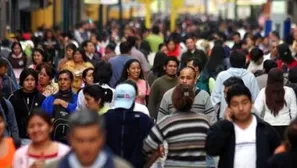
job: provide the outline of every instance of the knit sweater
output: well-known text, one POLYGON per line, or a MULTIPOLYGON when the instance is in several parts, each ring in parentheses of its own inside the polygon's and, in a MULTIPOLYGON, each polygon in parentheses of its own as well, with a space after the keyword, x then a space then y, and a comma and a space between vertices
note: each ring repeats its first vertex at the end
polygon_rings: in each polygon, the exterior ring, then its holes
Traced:
POLYGON ((144 142, 143 150, 146 155, 152 154, 165 140, 168 144, 168 151, 167 158, 165 162, 165 167, 170 168, 174 168, 179 167, 188 168, 192 167, 198 168, 207 167, 206 162, 206 158, 205 143, 207 135, 207 132, 209 128, 209 124, 206 116, 202 114, 198 114, 193 112, 178 112, 171 115, 165 117, 155 125, 152 129, 150 133, 144 142))
MULTIPOLYGON (((191 109, 190 111, 197 113, 201 113, 206 115, 211 125, 215 123, 217 120, 216 114, 212 104, 210 98, 209 94, 205 91, 203 90, 201 90, 195 98, 191 109)), ((172 95, 175 88, 171 88, 173 89, 168 90, 164 95, 159 108, 157 120, 160 121, 164 116, 169 115, 175 112, 176 112, 176 110, 173 106, 172 101, 172 95)), ((194 91, 198 90, 197 89, 195 86, 194 91)))
POLYGON ((162 99, 164 94, 170 89, 176 86, 178 82, 178 78, 177 77, 173 78, 168 77, 167 75, 163 75, 163 76, 157 79, 153 84, 151 88, 151 92, 149 98, 149 102, 148 107, 150 114, 150 116, 156 119, 157 119, 158 111, 162 99))

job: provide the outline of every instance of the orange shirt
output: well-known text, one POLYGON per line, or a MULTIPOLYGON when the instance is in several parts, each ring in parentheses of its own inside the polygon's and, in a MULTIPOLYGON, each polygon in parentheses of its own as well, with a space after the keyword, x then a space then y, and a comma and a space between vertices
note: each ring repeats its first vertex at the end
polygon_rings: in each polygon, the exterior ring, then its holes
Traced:
POLYGON ((15 152, 15 148, 14 143, 12 138, 8 137, 9 138, 4 138, 4 140, 8 148, 8 150, 5 156, 1 158, 0 159, 0 167, 3 168, 11 168, 13 164, 13 159, 15 152))

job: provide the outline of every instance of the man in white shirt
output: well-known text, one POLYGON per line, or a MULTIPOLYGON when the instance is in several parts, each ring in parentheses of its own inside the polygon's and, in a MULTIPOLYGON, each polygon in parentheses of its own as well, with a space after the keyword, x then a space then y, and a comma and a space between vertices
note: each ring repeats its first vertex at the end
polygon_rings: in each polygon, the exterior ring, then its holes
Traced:
POLYGON ((280 138, 277 132, 269 124, 252 114, 252 109, 253 105, 252 100, 252 96, 248 88, 243 85, 236 84, 228 89, 226 99, 228 106, 225 115, 225 120, 220 121, 212 126, 209 131, 206 143, 206 152, 212 156, 219 156, 220 158, 218 168, 262 168, 267 167, 267 160, 273 155, 274 151, 280 144, 280 138))

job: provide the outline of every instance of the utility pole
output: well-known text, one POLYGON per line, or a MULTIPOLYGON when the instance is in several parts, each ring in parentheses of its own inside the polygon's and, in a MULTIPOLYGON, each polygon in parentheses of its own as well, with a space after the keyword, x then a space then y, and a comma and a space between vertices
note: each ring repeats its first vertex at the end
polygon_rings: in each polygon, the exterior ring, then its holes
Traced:
POLYGON ((62 20, 63 26, 63 31, 66 32, 69 30, 69 15, 70 17, 69 10, 69 6, 70 8, 69 4, 69 0, 63 0, 63 22, 62 20))
POLYGON ((119 21, 120 29, 119 31, 120 35, 120 39, 123 35, 124 28, 123 19, 123 11, 122 0, 120 0, 118 1, 119 13, 119 21))
POLYGON ((103 13, 103 9, 104 5, 103 4, 99 4, 99 6, 98 11, 99 9, 98 13, 99 17, 98 15, 98 29, 100 33, 103 31, 103 18, 104 14, 103 13))
POLYGON ((6 11, 7 9, 6 4, 6 0, 0 0, 0 40, 4 39, 5 38, 6 30, 6 23, 7 25, 6 16, 6 11))

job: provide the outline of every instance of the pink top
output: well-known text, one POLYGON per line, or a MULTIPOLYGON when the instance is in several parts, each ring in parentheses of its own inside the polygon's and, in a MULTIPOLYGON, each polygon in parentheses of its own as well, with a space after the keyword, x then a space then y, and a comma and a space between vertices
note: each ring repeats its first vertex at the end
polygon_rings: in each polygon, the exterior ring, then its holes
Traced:
MULTIPOLYGON (((31 167, 34 162, 39 158, 38 156, 34 156, 28 153, 28 151, 29 145, 25 145, 16 151, 13 162, 13 167, 18 168, 27 168, 31 167)), ((57 153, 42 157, 45 159, 45 163, 47 164, 52 161, 62 158, 65 155, 70 151, 70 148, 67 146, 61 143, 55 142, 58 143, 58 151, 57 153)))
POLYGON ((148 83, 144 80, 143 79, 139 79, 136 84, 137 84, 138 90, 138 97, 136 98, 136 102, 140 104, 146 105, 145 99, 146 101, 145 97, 150 95, 150 87, 148 83))

